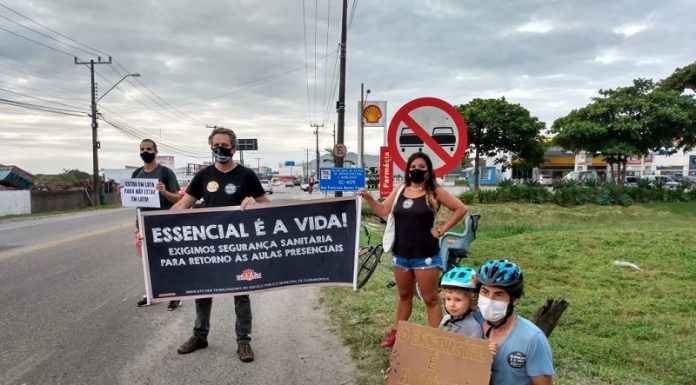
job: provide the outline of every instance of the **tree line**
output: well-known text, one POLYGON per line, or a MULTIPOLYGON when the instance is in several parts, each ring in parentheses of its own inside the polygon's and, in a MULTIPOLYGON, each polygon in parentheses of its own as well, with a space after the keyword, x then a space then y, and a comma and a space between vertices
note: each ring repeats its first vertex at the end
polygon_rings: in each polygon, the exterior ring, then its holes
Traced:
POLYGON ((600 90, 587 106, 573 110, 565 116, 555 120, 550 129, 553 139, 547 142, 541 133, 547 126, 521 105, 508 102, 504 97, 497 99, 474 99, 466 104, 455 106, 467 123, 469 146, 474 155, 474 185, 477 190, 479 186, 479 165, 481 156, 492 157, 503 171, 511 167, 528 172, 542 164, 546 150, 551 144, 576 152, 585 151, 602 156, 613 171, 615 167, 619 174, 618 183, 622 184, 626 171, 626 164, 629 158, 645 156, 657 151, 672 153, 682 150, 690 150, 696 146, 696 100, 693 95, 684 93, 687 88, 696 92, 696 62, 685 67, 676 69, 673 74, 657 83, 649 79, 635 79, 632 85, 608 90, 600 90))

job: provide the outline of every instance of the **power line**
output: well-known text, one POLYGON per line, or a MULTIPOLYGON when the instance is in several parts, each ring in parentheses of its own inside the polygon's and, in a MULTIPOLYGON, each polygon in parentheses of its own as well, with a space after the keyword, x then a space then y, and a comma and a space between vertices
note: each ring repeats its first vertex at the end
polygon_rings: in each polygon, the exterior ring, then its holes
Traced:
POLYGON ((43 46, 52 50, 63 54, 72 57, 74 57, 74 55, 65 51, 56 48, 45 44, 27 37, 4 28, 0 27, 0 31, 1 30, 16 36, 27 40, 32 42, 43 46))
POLYGON ((316 122, 317 100, 317 64, 318 66, 317 57, 317 41, 318 19, 318 0, 315 0, 315 12, 314 35, 314 112, 313 121, 316 122))
POLYGON ((76 106, 63 103, 57 102, 42 98, 17 92, 0 87, 0 91, 3 91, 9 93, 15 94, 15 95, 27 97, 54 104, 61 105, 77 109, 78 109, 82 108, 76 106))
POLYGON ((307 46, 306 23, 306 9, 305 0, 303 0, 303 27, 304 45, 305 67, 306 80, 307 90, 307 97, 308 113, 309 123, 312 124, 312 113, 310 99, 309 77, 308 70, 307 46))
POLYGON ((16 101, 0 98, 0 104, 4 104, 26 109, 45 112, 70 116, 86 117, 90 115, 86 111, 78 111, 54 107, 47 106, 36 104, 16 101))
MULTIPOLYGON (((328 70, 328 47, 330 26, 331 12, 331 0, 327 4, 327 21, 326 34, 325 57, 324 76, 323 91, 322 106, 324 106, 327 101, 327 96, 326 94, 329 87, 330 87, 327 80, 328 70)), ((322 122, 325 123, 325 121, 323 118, 322 122)))
MULTIPOLYGON (((139 79, 135 78, 134 81, 147 90, 148 92, 161 101, 161 104, 136 87, 134 85, 134 88, 154 102, 156 104, 164 109, 169 111, 174 114, 179 116, 190 123, 197 124, 206 124, 202 121, 194 118, 186 114, 172 105, 172 104, 156 93, 148 87, 142 82, 139 79)), ((127 73, 132 72, 125 68, 121 63, 114 59, 114 61, 117 65, 127 73)), ((127 83, 133 85, 128 78, 127 83)), ((119 72, 112 68, 116 73, 120 73, 119 72)))
POLYGON ((97 56, 99 55, 94 55, 93 53, 72 45, 61 41, 41 32, 24 25, 4 16, 0 15, 0 18, 2 18, 11 22, 17 25, 47 38, 51 40, 53 40, 59 43, 80 51, 88 54, 89 55, 97 56))
MULTIPOLYGON (((2 7, 30 21, 58 35, 64 38, 84 47, 88 49, 102 54, 106 56, 110 56, 108 54, 102 51, 95 49, 73 39, 53 29, 34 20, 5 5, 0 2, 0 7, 2 7)), ((95 56, 99 56, 94 54, 93 54, 95 56)), ((70 55, 73 56, 75 55, 70 55)))
MULTIPOLYGON (((26 16, 13 9, 2 4, 0 6, 60 36, 66 39, 84 47, 92 51, 90 52, 58 40, 50 36, 0 15, 2 17, 14 23, 57 42, 91 55, 99 56, 93 52, 101 53, 106 56, 111 56, 103 51, 93 48, 73 39, 68 36, 61 33, 26 16)), ((163 109, 168 110, 188 121, 195 123, 203 123, 203 122, 189 116, 177 109, 164 99, 153 91, 142 82, 136 79, 138 84, 149 91, 155 97, 162 101, 159 102, 135 86, 128 79, 127 83, 131 84, 135 89, 163 109)), ((117 61, 113 61, 127 73, 131 72, 117 61)), ((48 48, 53 48, 39 42, 33 41, 38 44, 42 44, 48 48)), ((120 77, 124 75, 114 69, 114 70, 120 77)), ((153 107, 145 106, 149 109, 154 111, 153 107)), ((34 41, 26 37, 19 36, 29 40, 34 41)), ((58 50, 59 52, 68 53, 58 50)), ((71 54, 69 56, 75 56, 71 54)))

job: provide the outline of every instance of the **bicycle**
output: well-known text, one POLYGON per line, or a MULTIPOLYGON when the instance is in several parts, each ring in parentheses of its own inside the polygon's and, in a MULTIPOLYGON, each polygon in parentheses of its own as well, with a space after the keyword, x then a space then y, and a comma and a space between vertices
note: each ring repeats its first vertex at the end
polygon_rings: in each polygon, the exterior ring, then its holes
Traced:
POLYGON ((362 246, 359 251, 359 268, 357 280, 357 288, 360 289, 366 284, 378 266, 384 251, 382 244, 372 245, 371 242, 371 235, 366 225, 363 225, 367 240, 366 245, 362 246))

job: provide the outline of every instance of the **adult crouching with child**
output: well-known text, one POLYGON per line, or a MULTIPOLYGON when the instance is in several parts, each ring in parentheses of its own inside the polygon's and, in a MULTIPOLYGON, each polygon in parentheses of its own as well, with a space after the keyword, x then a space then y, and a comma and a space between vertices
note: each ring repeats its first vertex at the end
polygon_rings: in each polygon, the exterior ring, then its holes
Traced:
POLYGON ((394 220, 394 242, 392 248, 392 263, 398 294, 395 322, 388 335, 381 343, 382 348, 389 348, 394 345, 396 338, 396 328, 400 320, 408 320, 412 312, 416 280, 426 308, 428 322, 431 327, 437 328, 442 318, 442 312, 438 292, 440 269, 444 263, 439 256, 439 237, 460 221, 468 212, 466 206, 457 198, 437 184, 436 178, 430 158, 425 153, 417 152, 408 157, 404 184, 394 191, 382 202, 378 202, 363 188, 357 193, 365 199, 374 213, 379 216, 385 218, 392 212, 394 220), (442 205, 453 212, 440 226, 435 225, 436 216, 442 205))

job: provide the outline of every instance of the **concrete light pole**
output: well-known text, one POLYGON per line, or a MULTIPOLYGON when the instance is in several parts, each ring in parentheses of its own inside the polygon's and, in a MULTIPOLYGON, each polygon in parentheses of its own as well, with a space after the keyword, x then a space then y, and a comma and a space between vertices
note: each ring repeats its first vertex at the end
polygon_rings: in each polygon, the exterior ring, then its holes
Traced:
POLYGON ((93 206, 100 206, 100 187, 101 183, 99 174, 98 149, 100 148, 100 144, 98 140, 97 130, 98 126, 97 117, 98 116, 97 103, 100 100, 126 78, 131 76, 134 77, 138 77, 141 75, 136 73, 125 75, 101 96, 97 100, 96 95, 96 86, 94 78, 94 64, 111 64, 112 60, 110 56, 108 61, 102 61, 100 56, 97 61, 92 59, 88 62, 78 62, 78 58, 76 56, 74 60, 76 65, 89 65, 91 77, 91 117, 92 139, 93 167, 93 185, 94 195, 93 206))
POLYGON ((372 90, 368 89, 364 93, 364 85, 365 84, 361 83, 361 101, 360 105, 361 107, 359 113, 360 113, 359 128, 359 167, 363 168, 365 167, 364 158, 364 135, 365 119, 364 117, 365 103, 367 100, 367 95, 369 95, 372 90))

